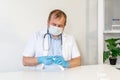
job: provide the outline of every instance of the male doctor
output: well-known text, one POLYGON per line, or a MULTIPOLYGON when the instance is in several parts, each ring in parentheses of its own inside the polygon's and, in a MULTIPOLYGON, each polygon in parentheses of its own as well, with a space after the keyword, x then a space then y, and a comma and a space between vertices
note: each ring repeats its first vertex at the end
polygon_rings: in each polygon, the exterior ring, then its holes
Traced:
POLYGON ((62 66, 64 68, 70 68, 78 66, 80 66, 81 62, 80 58, 80 54, 77 47, 76 43, 73 37, 64 33, 63 32, 66 24, 67 18, 66 14, 62 11, 58 9, 54 9, 56 10, 51 11, 50 15, 49 13, 47 28, 37 32, 33 34, 33 35, 26 45, 26 46, 23 52, 23 65, 25 66, 29 66, 37 70, 48 69, 56 69, 57 65, 62 66))

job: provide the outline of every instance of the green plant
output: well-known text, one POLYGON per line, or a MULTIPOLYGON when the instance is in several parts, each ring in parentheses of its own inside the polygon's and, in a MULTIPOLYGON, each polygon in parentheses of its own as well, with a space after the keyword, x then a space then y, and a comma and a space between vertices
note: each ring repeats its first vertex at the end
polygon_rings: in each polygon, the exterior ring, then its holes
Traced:
POLYGON ((108 58, 112 57, 110 58, 117 58, 117 56, 120 56, 120 41, 119 43, 120 38, 111 38, 104 41, 107 43, 107 49, 109 50, 104 51, 103 54, 103 62, 105 62, 108 58))

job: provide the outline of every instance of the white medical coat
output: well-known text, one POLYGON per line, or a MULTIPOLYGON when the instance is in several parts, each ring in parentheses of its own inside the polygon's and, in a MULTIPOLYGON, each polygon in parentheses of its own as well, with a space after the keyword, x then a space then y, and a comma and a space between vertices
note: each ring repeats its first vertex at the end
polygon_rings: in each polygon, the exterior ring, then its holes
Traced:
MULTIPOLYGON (((47 56, 48 51, 44 50, 43 45, 43 41, 44 39, 44 44, 47 49, 50 45, 48 45, 48 38, 45 38, 45 41, 44 38, 43 38, 47 30, 48 29, 44 29, 40 31, 34 33, 26 45, 24 51, 23 52, 23 56, 28 57, 36 57, 43 56, 47 56)), ((64 33, 62 35, 62 55, 65 60, 71 60, 73 58, 79 57, 80 55, 80 54, 75 41, 73 37, 64 33)), ((37 69, 41 69, 41 64, 38 65, 31 68, 37 69)))

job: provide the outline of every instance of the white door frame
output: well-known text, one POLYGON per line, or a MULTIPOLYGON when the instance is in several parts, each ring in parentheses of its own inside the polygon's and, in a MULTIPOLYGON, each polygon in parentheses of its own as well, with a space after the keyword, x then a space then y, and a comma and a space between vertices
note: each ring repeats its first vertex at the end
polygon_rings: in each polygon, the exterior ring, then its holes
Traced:
POLYGON ((103 34, 104 30, 104 0, 98 0, 98 64, 103 64, 103 36, 104 32, 103 34))

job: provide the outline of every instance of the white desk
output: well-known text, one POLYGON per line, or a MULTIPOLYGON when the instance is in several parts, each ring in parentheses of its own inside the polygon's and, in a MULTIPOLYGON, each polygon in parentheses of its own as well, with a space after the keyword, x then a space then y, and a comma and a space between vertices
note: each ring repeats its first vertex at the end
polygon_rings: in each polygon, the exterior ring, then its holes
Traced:
POLYGON ((64 71, 56 72, 48 72, 32 71, 28 71, 12 72, 4 73, 0 73, 0 80, 120 80, 120 70, 118 70, 113 67, 109 65, 90 65, 88 66, 83 66, 69 69, 64 71))

